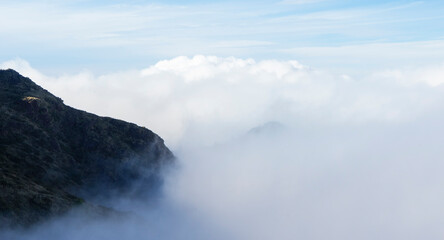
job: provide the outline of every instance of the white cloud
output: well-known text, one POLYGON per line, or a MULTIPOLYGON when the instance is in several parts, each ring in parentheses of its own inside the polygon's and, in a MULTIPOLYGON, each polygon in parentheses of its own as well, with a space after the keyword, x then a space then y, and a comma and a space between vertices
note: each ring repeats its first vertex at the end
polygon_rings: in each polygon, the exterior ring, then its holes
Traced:
POLYGON ((398 122, 409 121, 430 111, 435 107, 439 106, 442 99, 442 76, 444 72, 444 65, 439 65, 413 69, 398 69, 376 72, 363 76, 355 77, 342 74, 337 75, 305 66, 295 61, 241 59, 232 57, 226 58, 198 55, 191 58, 183 56, 161 61, 145 69, 119 72, 97 76, 89 72, 82 72, 76 75, 46 76, 28 65, 27 61, 19 60, 10 61, 0 64, 2 68, 13 67, 65 100, 67 104, 96 113, 135 122, 153 130, 165 138, 170 145, 176 146, 186 138, 190 138, 196 144, 211 143, 230 138, 264 122, 275 120, 291 126, 310 124, 365 124, 371 122, 398 122))
POLYGON ((11 60, 1 63, 0 64, 0 69, 13 69, 20 72, 23 75, 30 78, 35 82, 38 84, 41 84, 43 79, 46 77, 37 70, 31 67, 29 63, 23 59, 17 58, 18 59, 11 60))
POLYGON ((210 148, 180 152, 183 167, 167 186, 168 193, 177 203, 187 206, 216 225, 228 230, 240 239, 359 239, 368 240, 377 238, 392 239, 420 239, 425 235, 432 239, 438 239, 443 236, 440 226, 443 222, 444 212, 438 199, 444 200, 444 192, 438 185, 444 178, 436 168, 442 168, 443 164, 440 158, 443 152, 436 140, 441 139, 442 129, 427 122, 393 126, 387 128, 373 125, 354 127, 311 129, 297 129, 292 133, 281 135, 266 134, 244 139, 237 139, 210 148))
POLYGON ((428 85, 432 87, 437 87, 444 83, 444 64, 439 64, 430 66, 414 69, 390 70, 382 71, 375 76, 381 78, 390 79, 397 82, 402 85, 414 85, 418 83, 423 83, 428 85))
POLYGON ((60 232, 60 224, 41 227, 22 239, 49 238, 82 239, 93 236, 106 236, 110 239, 143 239, 155 236, 161 239, 176 239, 187 235, 191 239, 209 239, 208 236, 218 236, 223 239, 257 240, 282 239, 441 239, 444 212, 440 205, 444 201, 442 147, 443 135, 442 126, 444 64, 436 64, 425 67, 401 68, 361 75, 342 73, 338 75, 306 66, 296 61, 258 60, 196 55, 192 57, 183 56, 161 61, 144 69, 118 72, 98 76, 86 71, 75 75, 47 76, 34 69, 21 59, 0 63, 0 68, 12 67, 62 98, 69 104, 92 112, 136 122, 158 132, 175 150, 180 162, 180 168, 169 176, 165 189, 166 209, 139 209, 137 205, 131 207, 150 222, 131 221, 120 223, 81 224, 60 232), (279 121, 285 126, 282 131, 246 132, 251 128, 272 120, 279 121))

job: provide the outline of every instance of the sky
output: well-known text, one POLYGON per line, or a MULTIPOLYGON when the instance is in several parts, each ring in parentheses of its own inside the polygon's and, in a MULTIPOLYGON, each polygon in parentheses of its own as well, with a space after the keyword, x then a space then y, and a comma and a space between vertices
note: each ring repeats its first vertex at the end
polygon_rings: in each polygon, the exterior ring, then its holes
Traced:
POLYGON ((116 209, 134 211, 149 221, 97 222, 93 223, 68 217, 51 221, 27 232, 0 232, 0 237, 22 239, 216 239, 262 240, 277 239, 392 239, 443 239, 444 209, 443 170, 444 69, 444 1, 343 1, 335 0, 181 1, 95 1, 81 0, 59 1, 0 1, 0 69, 13 68, 64 100, 65 104, 100 115, 126 120, 148 128, 159 134, 178 158, 178 168, 165 174, 164 201, 155 209, 114 199, 116 209))
POLYGON ((98 73, 109 73, 115 69, 124 70, 147 67, 161 60, 173 58, 177 56, 212 55, 223 57, 288 60, 297 60, 307 65, 335 70, 350 71, 394 67, 401 65, 421 65, 436 61, 443 61, 444 21, 442 14, 444 7, 443 1, 363 1, 337 0, 219 1, 103 1, 81 0, 53 1, 48 0, 26 1, 1 1, 0 32, 0 62, 18 58, 25 60, 42 71, 56 74, 77 72, 86 69, 98 73))

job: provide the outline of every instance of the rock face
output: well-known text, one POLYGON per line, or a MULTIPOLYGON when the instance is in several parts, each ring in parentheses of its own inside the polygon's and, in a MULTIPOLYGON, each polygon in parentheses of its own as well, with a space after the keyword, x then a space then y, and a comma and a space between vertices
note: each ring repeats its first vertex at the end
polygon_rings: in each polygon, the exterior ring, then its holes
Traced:
POLYGON ((64 213, 76 206, 88 203, 90 199, 118 194, 146 197, 162 184, 161 169, 174 161, 174 157, 161 138, 148 129, 126 122, 106 117, 101 117, 63 105, 63 101, 13 70, 0 70, 0 224, 24 225, 31 224, 46 218, 64 213))

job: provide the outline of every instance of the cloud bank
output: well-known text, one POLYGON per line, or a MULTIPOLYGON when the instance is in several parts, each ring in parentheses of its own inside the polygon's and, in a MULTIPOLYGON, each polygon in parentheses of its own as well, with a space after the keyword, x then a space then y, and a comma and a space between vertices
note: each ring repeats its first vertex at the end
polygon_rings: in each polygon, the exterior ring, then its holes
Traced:
POLYGON ((335 74, 306 66, 296 61, 290 61, 242 59, 232 57, 226 58, 198 55, 190 58, 183 56, 161 61, 144 69, 118 72, 97 76, 87 70, 73 75, 48 76, 33 68, 25 61, 19 59, 2 63, 0 68, 13 68, 32 79, 63 99, 69 105, 102 115, 111 116, 147 126, 165 138, 170 145, 175 146, 187 139, 197 143, 224 141, 249 129, 269 121, 277 121, 293 127, 317 124, 362 125, 368 123, 392 123, 409 121, 432 112, 441 106, 442 99, 444 64, 439 64, 409 69, 391 69, 378 71, 364 75, 335 74))
POLYGON ((179 168, 167 175, 164 198, 159 206, 149 207, 134 203, 114 204, 139 213, 146 221, 100 222, 73 228, 61 233, 57 232, 70 218, 60 220, 19 236, 25 239, 52 233, 61 238, 82 240, 86 236, 104 236, 110 239, 149 239, 156 235, 160 239, 259 239, 443 239, 444 210, 441 206, 444 199, 441 157, 444 153, 441 144, 444 140, 443 89, 444 64, 436 64, 425 67, 389 69, 361 75, 337 74, 310 67, 295 61, 241 59, 199 55, 192 57, 179 57, 159 62, 144 69, 111 73, 97 76, 87 71, 74 75, 49 76, 34 69, 24 60, 14 60, 0 64, 0 68, 14 68, 65 100, 67 104, 96 113, 124 119, 150 128, 166 139, 179 158, 179 168))

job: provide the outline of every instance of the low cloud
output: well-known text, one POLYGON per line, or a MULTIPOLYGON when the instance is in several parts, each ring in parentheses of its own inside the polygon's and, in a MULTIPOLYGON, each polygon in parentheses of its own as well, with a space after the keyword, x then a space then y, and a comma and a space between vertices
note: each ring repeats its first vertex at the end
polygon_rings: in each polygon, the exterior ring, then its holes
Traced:
MULTIPOLYGON (((59 229, 73 219, 69 218, 59 220, 18 236, 28 239, 38 236, 46 238, 48 232, 67 239, 82 239, 86 236, 96 236, 111 239, 215 239, 215 235, 223 239, 404 239, 440 239, 444 237, 442 230, 444 212, 441 205, 444 199, 442 168, 443 116, 443 84, 444 66, 440 64, 416 68, 383 70, 360 75, 343 73, 337 74, 310 67, 295 61, 241 59, 210 56, 182 57, 157 62, 145 69, 118 72, 97 76, 90 72, 84 72, 74 75, 48 76, 34 69, 24 60, 16 60, 0 64, 0 68, 12 67, 62 98, 70 105, 96 113, 136 122, 153 130, 166 139, 179 159, 178 168, 166 175, 164 198, 155 206, 144 206, 137 203, 115 201, 114 206, 137 212, 145 221, 99 222, 74 228, 60 234, 59 229)), ((14 231, 4 236, 17 236, 14 231)))
POLYGON ((34 69, 25 61, 20 59, 1 63, 0 68, 14 68, 62 98, 69 105, 102 115, 110 116, 134 122, 152 129, 164 138, 170 146, 177 146, 186 142, 192 142, 196 144, 210 144, 232 138, 253 127, 269 121, 277 121, 293 127, 317 124, 325 125, 338 124, 394 123, 412 120, 441 107, 442 97, 442 77, 444 70, 443 64, 411 69, 392 69, 359 75, 335 74, 306 66, 296 61, 290 61, 242 59, 232 57, 226 58, 198 55, 190 58, 183 56, 161 61, 144 69, 118 72, 98 76, 86 71, 71 75, 48 76, 34 69))

